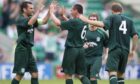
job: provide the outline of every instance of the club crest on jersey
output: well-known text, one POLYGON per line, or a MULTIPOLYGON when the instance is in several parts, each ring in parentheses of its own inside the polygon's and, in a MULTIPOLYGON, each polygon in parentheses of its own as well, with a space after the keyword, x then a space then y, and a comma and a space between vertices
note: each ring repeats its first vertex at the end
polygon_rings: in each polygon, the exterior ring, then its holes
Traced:
POLYGON ((98 38, 97 36, 96 41, 99 42, 101 38, 99 36, 98 38))

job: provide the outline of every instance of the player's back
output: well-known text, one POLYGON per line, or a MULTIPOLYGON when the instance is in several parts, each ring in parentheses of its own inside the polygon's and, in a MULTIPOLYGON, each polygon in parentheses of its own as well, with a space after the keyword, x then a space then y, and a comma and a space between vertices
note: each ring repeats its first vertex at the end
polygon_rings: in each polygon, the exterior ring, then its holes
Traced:
POLYGON ((66 42, 65 46, 68 47, 82 47, 84 42, 83 40, 85 36, 87 27, 87 23, 86 25, 84 22, 77 18, 73 18, 75 19, 71 19, 68 21, 62 22, 60 27, 64 30, 68 30, 68 33, 66 42))
POLYGON ((133 26, 133 21, 127 17, 121 14, 115 14, 110 17, 111 21, 110 21, 109 36, 109 44, 110 48, 120 47, 129 51, 130 43, 130 39, 135 33, 134 24, 133 26))

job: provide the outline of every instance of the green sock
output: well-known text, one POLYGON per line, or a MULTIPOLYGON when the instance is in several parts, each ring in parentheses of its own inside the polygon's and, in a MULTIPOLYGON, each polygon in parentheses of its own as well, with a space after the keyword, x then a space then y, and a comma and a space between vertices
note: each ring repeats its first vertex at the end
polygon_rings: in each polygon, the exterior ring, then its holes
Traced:
POLYGON ((90 80, 91 84, 97 84, 97 80, 90 80))
POLYGON ((31 84, 39 84, 38 79, 39 78, 31 78, 31 84))
POLYGON ((124 78, 118 78, 118 84, 124 84, 124 78))
POLYGON ((73 84, 73 80, 71 79, 66 79, 66 84, 73 84))
POLYGON ((80 79, 80 80, 82 83, 83 84, 90 84, 90 80, 86 77, 85 76, 80 79))
POLYGON ((118 78, 114 75, 112 75, 111 77, 110 75, 109 81, 110 79, 110 84, 118 84, 117 79, 118 78))
POLYGON ((19 84, 19 81, 14 78, 11 83, 12 84, 19 84))

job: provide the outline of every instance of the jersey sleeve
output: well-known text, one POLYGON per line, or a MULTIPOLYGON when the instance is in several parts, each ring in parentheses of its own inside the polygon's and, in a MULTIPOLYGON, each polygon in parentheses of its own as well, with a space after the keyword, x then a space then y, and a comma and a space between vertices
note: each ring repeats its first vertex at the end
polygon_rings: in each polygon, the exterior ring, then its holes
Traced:
POLYGON ((62 21, 60 27, 62 30, 69 30, 73 28, 75 26, 76 26, 75 22, 77 21, 73 20, 69 20, 67 21, 62 21))
POLYGON ((106 30, 110 29, 112 22, 112 16, 107 17, 103 22, 104 24, 104 29, 106 30))
POLYGON ((136 34, 138 33, 136 32, 133 20, 131 23, 130 36, 132 37, 136 34))

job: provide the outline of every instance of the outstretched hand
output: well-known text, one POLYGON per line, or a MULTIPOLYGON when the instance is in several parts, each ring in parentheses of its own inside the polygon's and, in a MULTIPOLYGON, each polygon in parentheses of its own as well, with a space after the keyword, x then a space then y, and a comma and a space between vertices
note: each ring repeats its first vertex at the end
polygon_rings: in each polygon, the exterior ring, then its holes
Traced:
POLYGON ((56 11, 57 3, 56 2, 52 2, 49 7, 50 12, 53 13, 56 11))
POLYGON ((89 44, 88 43, 84 43, 83 48, 87 49, 88 47, 89 49, 89 44))
POLYGON ((40 13, 45 7, 45 5, 44 4, 39 4, 37 7, 37 9, 40 13))
POLYGON ((66 11, 67 10, 63 7, 65 6, 62 6, 60 12, 61 17, 62 16, 65 15, 66 11))

